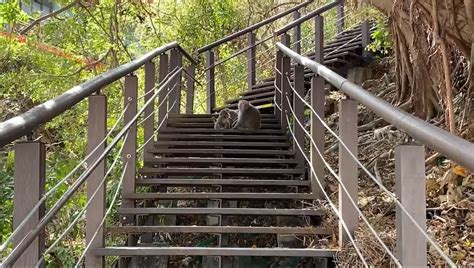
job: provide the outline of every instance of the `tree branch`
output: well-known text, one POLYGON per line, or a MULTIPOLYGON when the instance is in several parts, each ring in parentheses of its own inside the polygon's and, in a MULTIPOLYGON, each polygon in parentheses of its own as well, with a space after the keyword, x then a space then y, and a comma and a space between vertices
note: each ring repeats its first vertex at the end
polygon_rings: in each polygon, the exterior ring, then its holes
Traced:
POLYGON ((71 3, 57 10, 39 18, 35 20, 30 24, 22 30, 21 29, 20 34, 24 35, 25 34, 36 25, 45 20, 52 17, 56 16, 61 13, 70 9, 78 4, 79 4, 80 0, 76 0, 71 3))

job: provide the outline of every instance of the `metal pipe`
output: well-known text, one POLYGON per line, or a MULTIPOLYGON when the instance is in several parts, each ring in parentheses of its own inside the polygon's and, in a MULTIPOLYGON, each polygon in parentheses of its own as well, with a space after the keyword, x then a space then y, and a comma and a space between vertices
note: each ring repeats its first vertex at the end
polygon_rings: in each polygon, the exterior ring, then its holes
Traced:
MULTIPOLYGON (((155 49, 136 59, 120 66, 72 88, 60 95, 37 106, 22 114, 0 123, 0 148, 22 136, 29 134, 40 125, 45 123, 69 109, 93 93, 132 72, 136 70, 149 61, 161 54, 175 47, 182 52, 184 51, 176 42, 172 42, 155 49)), ((186 58, 190 57, 187 53, 183 54, 186 58)))
POLYGON ((195 51, 199 54, 209 50, 221 44, 236 38, 247 33, 252 31, 281 18, 298 10, 308 5, 313 2, 313 0, 309 0, 304 2, 271 17, 241 30, 225 37, 205 46, 198 49, 195 51))
POLYGON ((325 12, 337 6, 342 2, 344 2, 341 0, 337 0, 333 2, 319 8, 303 16, 298 19, 291 22, 276 31, 275 32, 276 35, 280 35, 284 33, 298 25, 299 25, 307 20, 312 18, 325 12))
POLYGON ((291 58, 296 62, 310 69, 347 95, 364 105, 369 109, 382 118, 408 134, 423 144, 437 151, 470 170, 474 172, 474 144, 457 136, 424 121, 406 112, 375 96, 369 92, 349 81, 326 67, 295 52, 289 48, 278 42, 277 46, 283 53, 291 58))

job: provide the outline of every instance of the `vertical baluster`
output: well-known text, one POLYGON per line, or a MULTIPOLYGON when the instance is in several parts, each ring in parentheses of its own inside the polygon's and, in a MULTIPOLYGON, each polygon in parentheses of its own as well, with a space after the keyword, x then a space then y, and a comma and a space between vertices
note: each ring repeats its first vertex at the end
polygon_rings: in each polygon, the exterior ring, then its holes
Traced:
POLYGON ((248 32, 248 46, 252 47, 247 50, 247 69, 248 75, 247 79, 248 83, 248 89, 251 90, 255 84, 256 82, 256 49, 255 45, 256 39, 256 35, 254 32, 250 32, 249 34, 248 32))
POLYGON ((187 69, 187 73, 188 73, 186 89, 187 89, 186 98, 186 114, 193 114, 194 98, 195 82, 193 78, 195 77, 195 65, 191 63, 189 67, 187 69))
POLYGON ((281 63, 282 64, 281 89, 282 93, 281 94, 281 101, 280 106, 282 110, 281 113, 281 119, 282 129, 286 130, 287 126, 288 128, 288 123, 286 117, 289 110, 287 98, 288 97, 289 99, 291 90, 290 85, 288 79, 290 76, 291 71, 290 68, 291 64, 291 60, 288 56, 283 55, 281 63))
MULTIPOLYGON (((22 222, 45 193, 45 145, 41 142, 32 141, 30 142, 19 142, 14 145, 15 157, 14 186, 14 197, 13 228, 17 228, 20 223, 22 222)), ((33 267, 39 259, 45 248, 44 247, 45 238, 43 233, 36 238, 23 253, 14 264, 13 267, 33 267)), ((39 210, 35 213, 17 235, 13 242, 15 247, 19 244, 24 236, 26 236, 33 227, 37 224, 44 214, 46 206, 42 205, 39 210)))
MULTIPOLYGON (((291 64, 291 59, 285 55, 282 54, 281 67, 281 73, 282 71, 281 78, 281 101, 279 104, 281 108, 281 120, 282 128, 286 130, 288 124, 286 118, 287 113, 289 110, 287 101, 285 96, 289 96, 290 89, 290 85, 288 81, 287 76, 289 77, 291 72, 290 66, 291 64)), ((289 48, 290 42, 290 36, 286 33, 280 36, 281 43, 289 48)))
POLYGON ((364 21, 361 25, 362 44, 363 50, 363 54, 362 54, 364 58, 367 58, 369 55, 368 51, 366 49, 370 42, 371 37, 370 36, 370 25, 368 21, 364 21))
MULTIPOLYGON (((352 235, 357 228, 358 226, 358 213, 356 209, 349 200, 353 199, 357 205, 358 175, 358 168, 357 163, 345 148, 339 143, 339 173, 340 179, 348 191, 349 195, 339 186, 339 209, 343 219, 352 235)), ((357 152, 357 105, 356 101, 348 99, 344 99, 340 101, 339 110, 339 135, 342 140, 352 154, 357 157, 358 153, 357 152)), ((348 236, 340 224, 339 228, 340 246, 346 241, 348 240, 348 236)))
MULTIPOLYGON (((105 246, 105 239, 103 227, 99 227, 105 214, 106 206, 106 183, 100 184, 106 173, 106 165, 103 159, 88 178, 86 183, 87 191, 87 199, 90 200, 97 188, 100 188, 86 212, 86 243, 91 243, 91 248, 99 248, 105 246), (92 239, 97 229, 100 229, 93 241, 92 239)), ((107 97, 104 95, 92 95, 87 99, 89 100, 88 117, 88 135, 87 154, 93 151, 105 138, 107 131, 107 97)), ((105 267, 105 260, 103 257, 87 253, 85 257, 85 267, 105 267)), ((106 147, 106 142, 103 142, 87 161, 87 166, 91 166, 104 151, 106 147)))
MULTIPOLYGON (((127 169, 124 177, 122 189, 122 197, 124 197, 135 192, 136 166, 137 135, 137 125, 135 122, 130 129, 123 148, 122 155, 123 166, 127 165, 127 169)), ((124 115, 124 123, 126 124, 131 121, 137 112, 137 101, 138 79, 135 75, 132 74, 125 77, 124 100, 124 107, 128 106, 128 107, 124 115)), ((126 208, 135 206, 133 200, 122 198, 122 207, 126 208)), ((129 223, 133 222, 133 216, 127 216, 122 218, 122 223, 129 223)))
MULTIPOLYGON (((317 198, 323 198, 322 190, 316 180, 319 180, 324 189, 325 183, 324 163, 320 155, 318 154, 317 149, 322 153, 324 153, 324 142, 325 128, 319 119, 311 112, 311 135, 315 143, 316 147, 312 144, 311 145, 310 156, 312 165, 315 171, 315 174, 311 174, 311 187, 313 195, 317 198)), ((322 120, 324 117, 324 112, 325 90, 324 86, 326 81, 321 77, 313 76, 311 80, 311 105, 322 120)))
POLYGON ((280 119, 282 118, 281 107, 281 96, 282 80, 281 71, 282 73, 281 65, 283 54, 279 49, 276 53, 275 66, 275 95, 274 100, 275 104, 274 111, 276 118, 280 119), (276 107, 277 104, 280 108, 280 109, 276 107))
POLYGON ((208 114, 212 113, 214 108, 215 108, 215 98, 216 100, 215 91, 215 67, 213 66, 215 61, 214 54, 213 50, 212 52, 210 49, 207 53, 206 58, 206 69, 207 67, 206 76, 206 88, 207 96, 206 102, 207 106, 207 112, 208 114))
MULTIPOLYGON (((293 145, 293 150, 295 153, 295 158, 297 162, 298 167, 304 167, 304 156, 302 151, 298 149, 297 143, 304 148, 305 141, 304 137, 305 135, 303 130, 300 126, 295 120, 293 125, 293 129, 295 136, 296 140, 293 145)), ((296 65, 294 68, 294 86, 296 93, 303 97, 304 97, 304 66, 296 65)), ((304 108, 305 106, 302 100, 295 94, 293 94, 293 105, 294 115, 297 120, 304 124, 304 108)))
MULTIPOLYGON (((153 116, 155 107, 155 100, 153 103, 146 107, 143 114, 144 118, 148 118, 144 122, 144 142, 145 142, 151 139, 144 147, 144 160, 146 163, 148 159, 152 158, 152 155, 148 151, 153 148, 154 144, 154 138, 152 138, 154 134, 155 121, 153 116)), ((156 67, 154 63, 150 61, 145 64, 145 93, 144 102, 148 102, 155 92, 154 88, 155 86, 155 73, 156 67)))
MULTIPOLYGON (((170 85, 170 90, 172 90, 169 95, 169 107, 171 107, 176 100, 176 103, 172 109, 171 108, 170 113, 176 113, 176 114, 180 113, 181 91, 181 79, 182 77, 180 72, 171 82, 170 85)), ((178 70, 182 65, 182 54, 176 49, 172 49, 170 52, 170 64, 169 68, 170 72, 178 70)))
MULTIPOLYGON (((167 94, 169 89, 169 86, 162 88, 164 89, 160 91, 158 95, 159 99, 159 104, 161 104, 158 111, 158 125, 160 130, 166 127, 166 123, 161 123, 166 120, 167 109, 168 109, 166 97, 167 94)), ((161 54, 160 56, 159 75, 159 79, 160 83, 163 83, 165 78, 169 71, 168 68, 169 61, 168 56, 167 54, 161 54)))
POLYGON ((315 42, 315 56, 314 60, 319 63, 324 64, 324 17, 319 15, 315 17, 315 34, 314 38, 315 42))
MULTIPOLYGON (((299 55, 301 51, 301 41, 300 43, 301 37, 301 24, 299 24, 293 28, 293 38, 294 46, 293 48, 299 55)), ((298 10, 293 13, 293 19, 294 21, 299 19, 301 16, 301 14, 299 10, 298 10)))
POLYGON ((341 1, 340 6, 339 4, 336 8, 337 16, 337 32, 338 34, 342 32, 344 30, 345 20, 344 15, 345 17, 345 5, 344 1, 341 1))
MULTIPOLYGON (((426 231, 426 217, 425 213, 426 207, 425 184, 425 162, 424 147, 417 145, 399 145, 395 151, 395 174, 396 180, 395 182, 396 194, 400 201, 404 207, 421 227, 426 231)), ((427 250, 426 239, 405 213, 397 206, 396 211, 397 250, 397 257, 403 266, 412 267, 427 267, 427 258, 426 254, 427 250)))

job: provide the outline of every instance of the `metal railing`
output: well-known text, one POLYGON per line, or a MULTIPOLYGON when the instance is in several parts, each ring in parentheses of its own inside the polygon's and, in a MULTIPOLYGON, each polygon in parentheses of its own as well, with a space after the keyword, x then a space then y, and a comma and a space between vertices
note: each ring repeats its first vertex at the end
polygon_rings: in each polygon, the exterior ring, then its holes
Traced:
POLYGON ((70 89, 57 97, 37 106, 22 114, 0 123, 0 147, 5 145, 25 135, 28 135, 41 125, 51 120, 92 94, 99 91, 102 88, 114 82, 128 74, 133 72, 151 60, 169 50, 176 49, 193 64, 196 64, 193 58, 176 42, 172 42, 155 49, 144 55, 132 61, 100 75, 70 89))
MULTIPOLYGON (((182 74, 186 74, 186 113, 193 113, 193 100, 188 97, 194 95, 194 67, 196 63, 182 47, 175 42, 162 46, 132 61, 91 79, 69 90, 55 98, 35 107, 23 114, 12 118, 0 124, 0 144, 4 145, 32 132, 41 125, 58 116, 86 98, 89 100, 87 149, 86 157, 62 179, 44 194, 44 186, 46 182, 46 162, 45 145, 39 141, 15 142, 15 202, 13 231, 0 247, 0 253, 6 251, 13 241, 13 247, 0 265, 4 267, 31 265, 35 263, 38 268, 43 264, 45 255, 49 253, 85 214, 88 220, 86 234, 87 248, 96 247, 104 241, 103 225, 112 206, 106 211, 102 210, 106 197, 104 189, 107 179, 120 160, 124 166, 119 185, 114 196, 115 201, 119 191, 123 195, 135 189, 135 175, 137 164, 137 154, 143 152, 145 162, 147 158, 147 150, 152 146, 158 131, 166 124, 169 113, 180 113, 181 95, 182 74), (88 200, 86 205, 47 250, 43 254, 44 230, 57 216, 60 211, 87 181, 88 200), (100 89, 124 77, 124 107, 113 127, 107 132, 107 97, 101 94, 100 89), (72 183, 45 214, 45 203, 58 191, 60 186, 64 186, 67 180, 72 183), (144 93, 138 96, 138 78, 133 72, 144 66, 144 93), (143 125, 144 132, 142 144, 138 147, 137 129, 143 125), (105 173, 106 157, 115 153, 113 162, 105 173), (155 73, 157 68, 153 60, 159 56, 158 76, 155 73), (182 61, 183 57, 190 61, 186 71, 182 61), (124 126, 113 136, 122 119, 124 126), (155 126, 155 116, 158 112, 158 124, 155 126), (137 107, 139 101, 143 101, 143 107, 137 107), (83 169, 75 180, 73 176, 83 169), (154 104, 159 98, 159 106, 154 104), (156 84, 157 76, 160 83, 156 84)), ((80 258, 86 258, 86 266, 94 265, 95 257, 86 250, 80 258)), ((127 206, 127 202, 122 202, 122 206, 127 206)))

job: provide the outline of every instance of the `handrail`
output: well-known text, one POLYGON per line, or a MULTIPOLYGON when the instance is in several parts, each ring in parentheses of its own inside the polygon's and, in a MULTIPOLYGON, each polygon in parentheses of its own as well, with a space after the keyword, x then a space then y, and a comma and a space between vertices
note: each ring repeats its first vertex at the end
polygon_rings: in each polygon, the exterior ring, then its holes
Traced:
POLYGON ((277 47, 286 55, 294 60, 298 63, 310 69, 347 95, 365 106, 383 119, 409 134, 412 137, 429 147, 448 157, 455 162, 460 164, 471 171, 474 171, 474 158, 472 154, 474 151, 474 144, 420 119, 404 111, 377 97, 360 87, 352 83, 323 65, 299 54, 289 48, 278 42, 277 47))
POLYGON ((319 8, 301 17, 300 18, 289 23, 276 31, 275 32, 276 35, 280 35, 284 33, 307 20, 312 18, 325 12, 337 6, 342 3, 343 3, 343 0, 335 0, 335 1, 319 8))
POLYGON ((221 44, 245 34, 261 27, 285 16, 308 5, 313 2, 313 0, 309 0, 304 2, 271 17, 241 30, 216 41, 203 47, 197 49, 196 52, 200 54, 213 48, 221 44))
POLYGON ((138 58, 116 68, 108 71, 70 89, 58 96, 41 104, 36 106, 24 113, 0 123, 0 147, 1 147, 21 137, 30 133, 40 125, 45 123, 69 109, 79 102, 95 92, 130 73, 138 69, 147 62, 171 49, 177 49, 194 64, 195 62, 192 57, 176 42, 171 42, 155 49, 145 54, 138 58))

